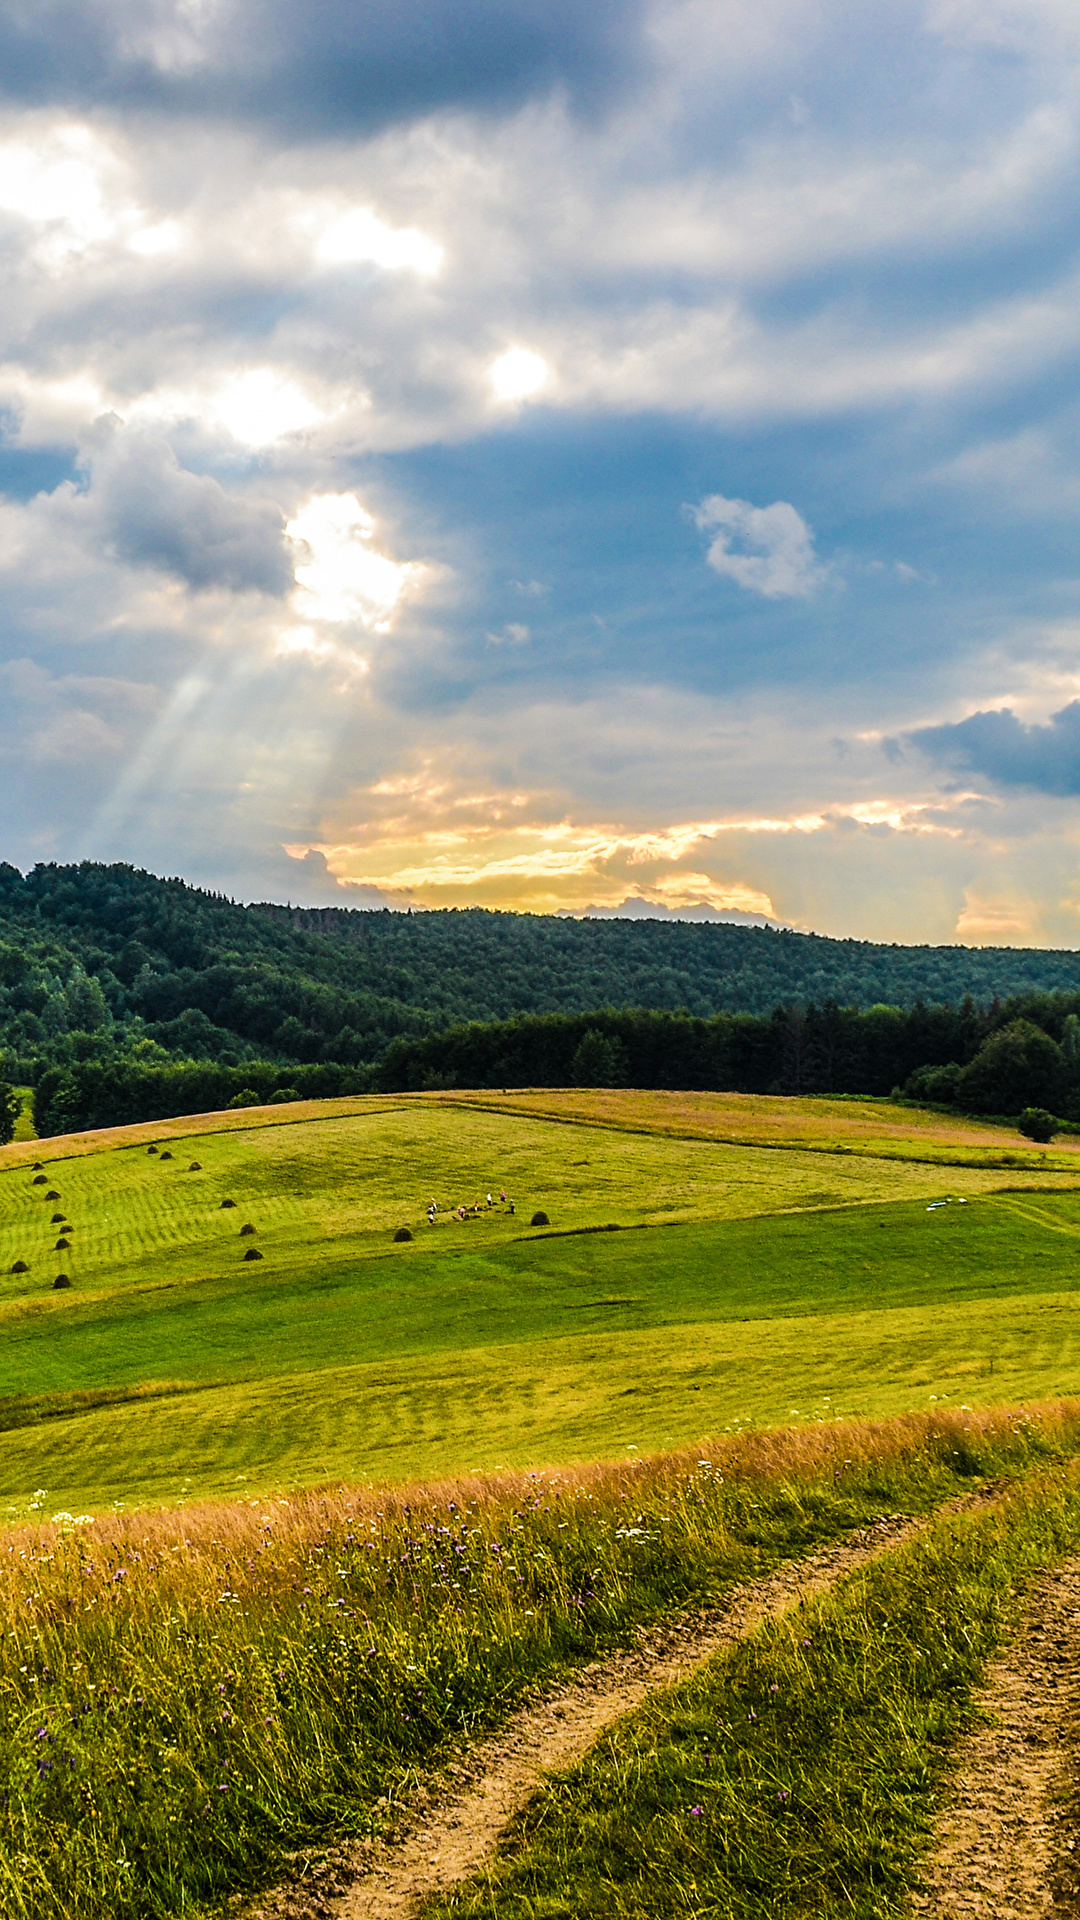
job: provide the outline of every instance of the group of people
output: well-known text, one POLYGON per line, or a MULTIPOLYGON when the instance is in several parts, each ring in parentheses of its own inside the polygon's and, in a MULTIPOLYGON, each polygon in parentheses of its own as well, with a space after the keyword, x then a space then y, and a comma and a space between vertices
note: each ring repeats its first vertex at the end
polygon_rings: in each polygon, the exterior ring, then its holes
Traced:
MULTIPOLYGON (((477 1215, 498 1205, 506 1207, 510 1215, 515 1215, 515 1204, 508 1199, 507 1192, 503 1188, 499 1194, 497 1203, 491 1191, 486 1194, 486 1203, 476 1203, 468 1206, 461 1204, 450 1211, 450 1217, 463 1221, 472 1216, 477 1215)), ((432 1197, 427 1212, 428 1223, 433 1226, 440 1210, 436 1199, 432 1197)))

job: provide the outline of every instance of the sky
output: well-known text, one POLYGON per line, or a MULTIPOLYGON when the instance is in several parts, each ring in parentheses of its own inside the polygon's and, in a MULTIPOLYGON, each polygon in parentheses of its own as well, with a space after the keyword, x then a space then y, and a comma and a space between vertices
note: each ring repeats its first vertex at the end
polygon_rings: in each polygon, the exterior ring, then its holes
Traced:
POLYGON ((1080 946, 1080 9, 1070 0, 474 0, 0 0, 0 859, 126 861, 251 900, 745 919, 885 941, 1080 946))

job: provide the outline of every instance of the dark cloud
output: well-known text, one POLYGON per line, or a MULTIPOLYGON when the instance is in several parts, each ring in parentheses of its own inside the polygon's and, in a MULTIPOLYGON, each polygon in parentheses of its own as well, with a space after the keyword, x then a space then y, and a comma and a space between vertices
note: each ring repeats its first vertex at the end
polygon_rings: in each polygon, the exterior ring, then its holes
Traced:
POLYGON ((1080 699, 1051 715, 1046 724, 1025 725, 1010 708, 977 712, 959 723, 918 730, 907 736, 911 743, 937 762, 955 769, 974 772, 1005 786, 1021 786, 1054 795, 1080 794, 1080 699))
POLYGON ((530 97, 561 86, 577 104, 590 105, 605 94, 642 59, 638 0, 412 0, 323 0, 315 7, 292 0, 224 0, 203 25, 194 27, 172 0, 8 0, 0 6, 0 92, 9 98, 32 103, 106 103, 266 121, 299 131, 332 134, 369 130, 445 108, 511 109, 530 97))
POLYGON ((273 503, 229 495, 212 476, 194 474, 181 467, 168 443, 154 434, 117 434, 94 460, 93 482, 86 501, 107 547, 127 565, 150 567, 184 579, 195 590, 213 587, 281 594, 293 585, 293 573, 284 535, 285 515, 273 503))

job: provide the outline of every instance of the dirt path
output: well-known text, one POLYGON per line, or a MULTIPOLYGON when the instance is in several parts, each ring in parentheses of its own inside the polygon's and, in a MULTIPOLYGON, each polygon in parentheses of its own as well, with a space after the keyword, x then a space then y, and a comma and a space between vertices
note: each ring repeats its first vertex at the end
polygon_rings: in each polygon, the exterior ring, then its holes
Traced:
POLYGON ((499 1734, 471 1750, 434 1780, 430 1794, 417 1796, 394 1840, 339 1849, 246 1912, 248 1920, 410 1920, 424 1899, 464 1879, 489 1859, 512 1816, 528 1801, 546 1772, 565 1768, 584 1755, 609 1726, 642 1703, 649 1693, 682 1679, 711 1655, 732 1645, 770 1616, 779 1615, 830 1586, 835 1580, 922 1530, 928 1521, 893 1515, 733 1592, 725 1602, 642 1635, 637 1648, 593 1664, 562 1689, 522 1709, 499 1734))
POLYGON ((1064 1780, 1069 1748, 1075 1748, 1080 1691, 1080 1562, 1077 1558, 1041 1581, 1013 1639, 990 1669, 981 1704, 995 1722, 972 1733, 957 1754, 954 1797, 937 1822, 929 1861, 923 1871, 925 1885, 912 1904, 915 1913, 929 1920, 959 1920, 963 1916, 986 1916, 988 1920, 1023 1920, 1080 1914, 1080 1856, 1073 1852, 1074 1835, 1052 1795, 1064 1780))

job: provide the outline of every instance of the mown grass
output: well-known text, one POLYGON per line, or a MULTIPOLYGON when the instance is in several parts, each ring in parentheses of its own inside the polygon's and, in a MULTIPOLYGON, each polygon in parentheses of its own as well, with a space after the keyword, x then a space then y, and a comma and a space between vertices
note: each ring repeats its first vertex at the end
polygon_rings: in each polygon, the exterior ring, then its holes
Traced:
POLYGON ((109 1393, 95 1409, 52 1414, 28 1427, 26 1402, 16 1403, 22 1426, 0 1435, 0 1512, 17 1519, 34 1487, 47 1489, 51 1506, 105 1509, 118 1499, 132 1507, 219 1494, 301 1487, 346 1473, 378 1484, 426 1475, 581 1461, 683 1444, 705 1434, 842 1416, 885 1415, 928 1403, 985 1405, 1073 1390, 1080 1376, 1080 1338, 1074 1293, 966 1306, 672 1328, 451 1352, 443 1356, 343 1367, 194 1390, 147 1386, 127 1398, 109 1393))
POLYGON ((583 1763, 557 1779, 525 1810, 496 1870, 423 1908, 428 1920, 657 1920, 657 1916, 709 1916, 709 1920, 817 1920, 844 1914, 867 1920, 907 1914, 933 1810, 957 1735, 972 1719, 975 1689, 1030 1577, 1080 1547, 1080 1466, 1072 1460, 1034 1477, 991 1508, 942 1518, 921 1538, 852 1575, 820 1599, 768 1624, 684 1684, 656 1697, 606 1736, 583 1763))
MULTIPOLYGON (((43 1294, 61 1267, 84 1289, 109 1291, 234 1273, 241 1254, 236 1232, 245 1219, 257 1226, 260 1251, 312 1272, 343 1258, 353 1262, 385 1250, 396 1227, 408 1225, 418 1237, 414 1251, 491 1250, 520 1238, 536 1208, 544 1208, 556 1230, 742 1219, 780 1212, 940 1195, 942 1172, 921 1162, 823 1156, 792 1143, 782 1151, 604 1127, 564 1126, 551 1119, 416 1103, 282 1123, 277 1116, 221 1131, 158 1132, 170 1159, 146 1151, 145 1129, 130 1129, 129 1144, 104 1144, 99 1152, 64 1155, 61 1142, 37 1143, 46 1179, 36 1187, 25 1147, 0 1149, 0 1313, 43 1294), (462 1224, 450 1216, 454 1206, 480 1202, 482 1210, 462 1224), (517 1210, 486 1206, 486 1196, 505 1189, 517 1210), (425 1218, 432 1195, 443 1210, 432 1229, 425 1218), (63 1261, 55 1257, 58 1236, 72 1241, 63 1261), (221 1203, 229 1198, 244 1210, 237 1219, 221 1203), (10 1272, 16 1260, 27 1264, 25 1275, 10 1272)), ((999 1170, 974 1169, 962 1191, 976 1194, 1000 1182, 999 1170)))
MULTIPOLYGON (((422 1101, 329 1103, 305 1119, 220 1115, 224 1130, 134 1129, 98 1152, 47 1161, 43 1185, 18 1161, 0 1176, 0 1431, 0 1482, 0 1513, 46 1485, 57 1504, 87 1506, 303 1484, 340 1474, 394 1479, 676 1445, 748 1420, 778 1423, 842 1411, 877 1416, 951 1395, 987 1401, 1080 1389, 1080 1352, 1072 1329, 1080 1198, 1068 1178, 1007 1176, 1016 1193, 986 1192, 1002 1173, 965 1173, 966 1204, 927 1210, 943 1194, 941 1171, 926 1165, 677 1138, 422 1101), (476 1196, 480 1214, 429 1228, 423 1210, 433 1190, 443 1203, 476 1196), (532 1202, 544 1202, 555 1230, 530 1231, 532 1202), (418 1237, 396 1247, 391 1231, 404 1217, 418 1237), (518 1212, 485 1204, 505 1186, 518 1212), (186 1399, 160 1400, 162 1384, 187 1388, 186 1399), (57 1270, 74 1277, 70 1291, 52 1290, 57 1270), (173 1157, 147 1153, 149 1132, 173 1157)), ((651 1125, 676 1127, 684 1103, 718 1096, 564 1096, 567 1108, 607 1099, 651 1125)), ((806 1127, 806 1103, 752 1102, 762 1128, 806 1127)))
POLYGON ((924 1202, 550 1239, 447 1255, 406 1247, 355 1261, 326 1257, 321 1267, 270 1259, 204 1280, 48 1296, 6 1316, 0 1363, 0 1508, 22 1510, 32 1489, 46 1486, 54 1505, 86 1507, 295 1486, 341 1475, 381 1480, 587 1458, 677 1445, 751 1421, 773 1425, 845 1414, 879 1417, 936 1402, 1048 1398, 1080 1387, 1080 1335, 1076 1312, 1080 1196, 1023 1193, 927 1212, 924 1202))
POLYGON ((76 1515, 5 1534, 0 1552, 0 1880, 5 1914, 28 1920, 133 1920, 206 1912, 233 1890, 266 1881, 294 1846, 391 1820, 397 1796, 457 1741, 497 1721, 526 1690, 618 1641, 661 1610, 702 1599, 885 1510, 926 1511, 980 1474, 1024 1471, 1076 1444, 1080 1406, 1049 1408, 1042 1418, 948 1416, 730 1440, 705 1454, 568 1474, 536 1474, 376 1495, 352 1490, 85 1523, 76 1515))

